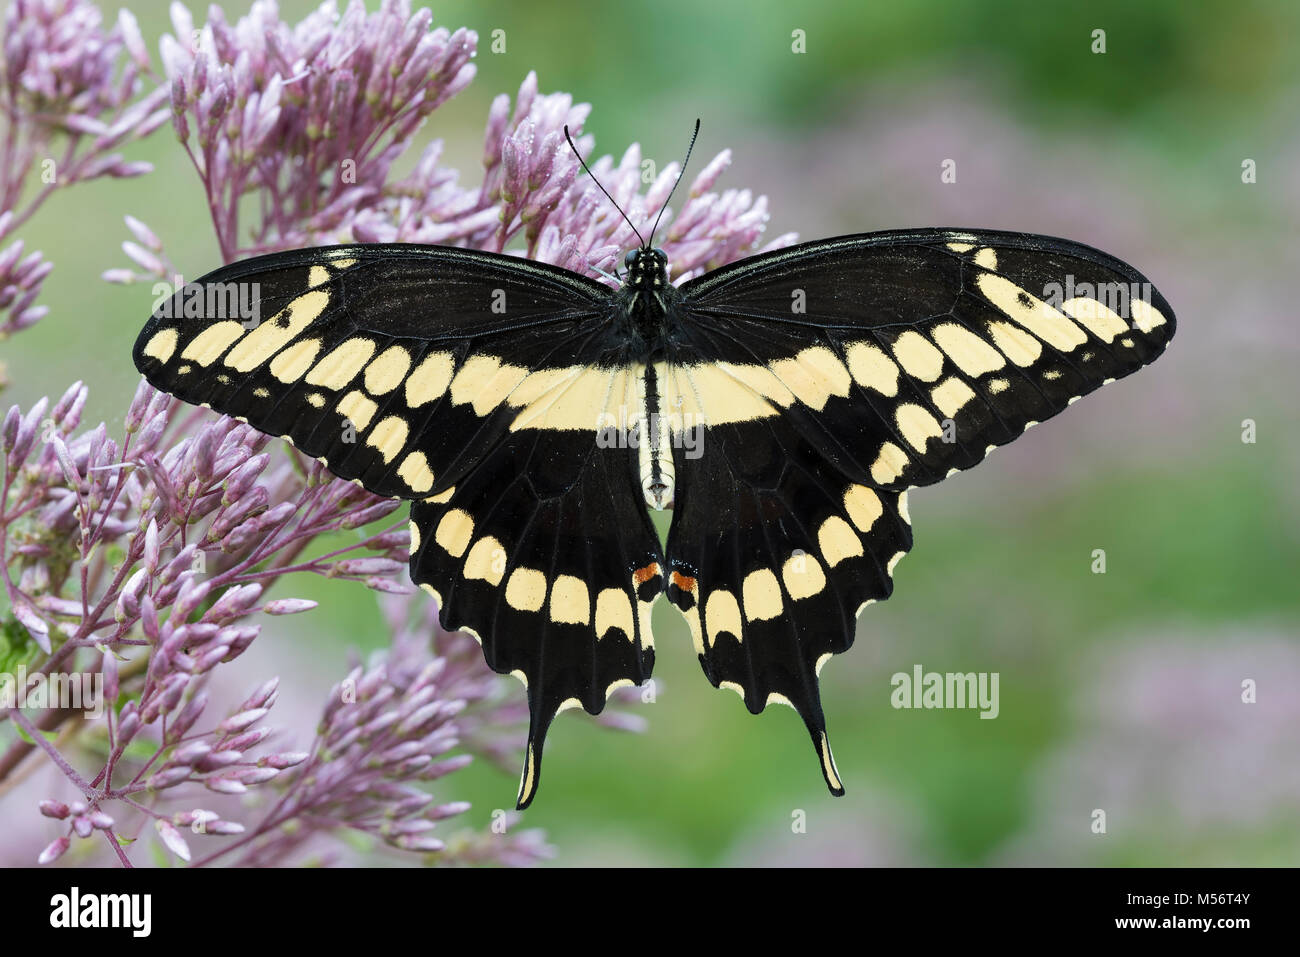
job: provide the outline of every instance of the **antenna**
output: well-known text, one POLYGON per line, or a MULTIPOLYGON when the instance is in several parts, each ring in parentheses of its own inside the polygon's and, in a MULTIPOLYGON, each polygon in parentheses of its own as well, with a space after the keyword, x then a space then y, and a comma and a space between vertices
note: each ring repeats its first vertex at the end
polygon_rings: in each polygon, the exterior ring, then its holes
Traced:
POLYGON ((651 231, 651 241, 653 237, 663 213, 681 181, 687 165, 700 128, 700 119, 697 118, 692 136, 680 171, 677 180, 660 210, 651 231))
POLYGON ((623 217, 641 242, 642 247, 646 248, 647 244, 631 220, 608 192, 592 173, 574 144, 566 123, 563 130, 567 141, 583 168, 623 217))

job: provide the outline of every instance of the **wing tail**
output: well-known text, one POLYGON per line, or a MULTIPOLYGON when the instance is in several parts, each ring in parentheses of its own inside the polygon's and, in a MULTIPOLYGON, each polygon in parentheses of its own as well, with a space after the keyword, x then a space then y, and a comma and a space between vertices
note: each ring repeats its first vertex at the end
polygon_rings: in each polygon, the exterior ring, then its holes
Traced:
POLYGON ((753 714, 773 703, 789 705, 801 716, 808 730, 828 789, 837 796, 844 791, 829 743, 819 689, 819 672, 834 654, 848 650, 853 641, 857 614, 865 605, 891 594, 893 567, 913 542, 904 493, 885 492, 852 483, 808 446, 787 423, 777 418, 710 428, 703 457, 682 457, 676 465, 682 488, 668 545, 670 570, 668 599, 686 618, 705 677, 715 686, 736 691, 753 714))

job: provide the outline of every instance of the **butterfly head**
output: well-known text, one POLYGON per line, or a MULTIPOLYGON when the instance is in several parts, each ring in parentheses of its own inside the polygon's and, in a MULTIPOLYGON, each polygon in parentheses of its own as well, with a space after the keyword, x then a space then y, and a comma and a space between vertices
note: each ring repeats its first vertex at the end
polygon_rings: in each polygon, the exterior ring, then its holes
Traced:
POLYGON ((637 289, 650 290, 661 288, 668 285, 667 268, 668 257, 662 249, 657 248, 639 247, 628 252, 623 260, 627 273, 624 281, 626 286, 637 289))
POLYGON ((669 286, 667 275, 667 256, 663 250, 651 246, 660 221, 684 173, 700 128, 700 122, 697 118, 686 154, 673 186, 668 196, 660 207, 649 234, 649 242, 644 238, 636 225, 592 173, 572 139, 568 125, 564 125, 564 133, 568 144, 582 167, 623 217, 641 245, 626 254, 624 261, 627 272, 623 286, 625 290, 657 292, 669 286))

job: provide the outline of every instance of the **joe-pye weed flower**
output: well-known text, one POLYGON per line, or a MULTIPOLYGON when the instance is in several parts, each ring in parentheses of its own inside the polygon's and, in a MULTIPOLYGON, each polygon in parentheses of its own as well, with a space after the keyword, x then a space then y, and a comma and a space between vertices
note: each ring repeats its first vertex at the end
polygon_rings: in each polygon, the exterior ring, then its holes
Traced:
MULTIPOLYGON (((10 409, 3 422, 4 475, 0 506, 3 588, 9 605, 0 639, 0 671, 45 677, 85 670, 100 676, 107 706, 99 719, 73 709, 7 707, 0 715, 0 786, 10 786, 43 765, 60 770, 62 785, 36 808, 9 807, 11 822, 40 811, 52 831, 40 862, 108 856, 130 865, 149 830, 172 860, 270 865, 339 857, 331 836, 348 829, 384 846, 442 862, 531 863, 549 852, 535 831, 448 835, 439 823, 467 811, 445 780, 476 757, 517 765, 525 708, 486 667, 476 644, 438 628, 436 610, 405 576, 408 535, 396 501, 377 498, 246 425, 186 406, 142 383, 119 429, 82 426, 88 391, 78 382, 55 402, 10 409), (272 726, 280 679, 270 678, 226 702, 214 700, 224 666, 240 657, 276 617, 311 611, 312 601, 267 595, 277 583, 305 572, 354 582, 380 593, 390 646, 349 670, 328 694, 314 733, 280 732, 272 726)), ((106 151, 168 125, 194 164, 224 261, 302 245, 352 241, 448 243, 520 254, 593 274, 611 267, 633 238, 631 229, 581 171, 562 134, 567 124, 584 155, 594 144, 581 128, 591 108, 564 94, 543 94, 529 72, 514 98, 498 96, 487 117, 481 183, 469 187, 440 162, 441 142, 429 142, 406 177, 391 171, 437 108, 473 80, 474 31, 433 28, 431 12, 388 0, 373 14, 357 1, 341 12, 328 2, 293 26, 266 0, 232 25, 215 5, 201 26, 177 3, 156 73, 129 12, 106 31, 96 7, 80 0, 19 1, 7 16, 4 71, 8 156, 0 241, 33 215, 48 189, 22 204, 28 168, 62 148, 65 173, 51 189, 89 178, 148 172, 106 151)), ((680 212, 664 216, 663 244, 684 275, 758 251, 767 216, 765 201, 743 190, 712 191, 731 158, 724 151, 696 175, 680 212)), ((665 203, 677 166, 648 177, 636 145, 619 159, 597 158, 591 166, 635 222, 648 223, 665 203)), ((39 291, 50 264, 15 240, 0 252, 0 303, 7 335, 42 318, 39 291)), ((104 273, 112 283, 175 283, 180 273, 157 230, 128 215, 127 265, 104 273)), ((619 728, 637 723, 616 711, 602 720, 619 728)))

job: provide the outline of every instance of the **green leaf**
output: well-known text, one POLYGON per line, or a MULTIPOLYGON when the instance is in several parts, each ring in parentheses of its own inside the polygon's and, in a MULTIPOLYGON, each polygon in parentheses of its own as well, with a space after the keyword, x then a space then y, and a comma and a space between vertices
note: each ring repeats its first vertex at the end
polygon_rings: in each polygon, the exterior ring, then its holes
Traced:
POLYGON ((9 613, 0 624, 0 673, 15 675, 19 666, 31 664, 39 652, 39 648, 25 628, 9 613))
MULTIPOLYGON (((35 745, 36 743, 27 733, 23 728, 15 724, 14 727, 20 738, 29 744, 35 745)), ((48 741, 53 742, 57 740, 58 732, 53 730, 48 730, 38 732, 48 741)))

